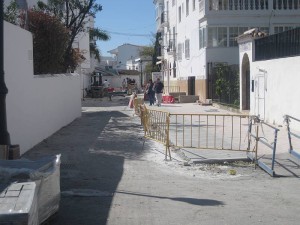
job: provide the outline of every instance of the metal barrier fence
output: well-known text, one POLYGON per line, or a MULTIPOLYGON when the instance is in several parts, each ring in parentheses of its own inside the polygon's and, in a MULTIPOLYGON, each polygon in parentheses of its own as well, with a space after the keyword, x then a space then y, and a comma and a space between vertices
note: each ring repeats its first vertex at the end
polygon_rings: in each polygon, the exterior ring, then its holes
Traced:
POLYGON ((133 100, 133 104, 135 112, 135 114, 139 116, 141 115, 140 106, 144 104, 144 99, 140 98, 134 98, 133 100))
POLYGON ((259 120, 259 117, 250 117, 245 115, 231 114, 176 114, 158 110, 149 109, 144 105, 139 105, 141 121, 145 133, 145 137, 152 139, 164 144, 166 148, 165 159, 169 156, 171 161, 170 147, 205 149, 218 150, 244 151, 253 162, 274 177, 275 173, 274 167, 276 152, 277 136, 279 129, 259 120), (264 154, 271 149, 272 153, 271 160, 271 165, 263 161, 264 154))
POLYGON ((260 167, 272 176, 276 175, 275 174, 274 166, 275 162, 276 152, 277 138, 279 129, 266 123, 262 121, 257 117, 253 116, 251 120, 249 128, 250 141, 250 143, 253 138, 255 142, 254 147, 254 154, 249 152, 248 157, 252 160, 260 167), (268 165, 265 161, 264 163, 263 158, 264 154, 261 154, 260 151, 262 148, 259 149, 259 144, 262 144, 270 150, 271 148, 272 154, 271 161, 271 165, 268 165), (270 137, 266 137, 268 132, 270 137), (253 133, 253 126, 254 128, 254 132, 256 133, 253 133), (270 140, 273 142, 269 143, 269 141, 270 140))
POLYGON ((295 150, 293 145, 292 138, 292 137, 297 138, 298 142, 300 139, 300 135, 297 134, 291 130, 291 126, 290 126, 292 121, 296 122, 300 122, 300 120, 291 116, 287 115, 285 115, 284 118, 287 125, 288 136, 289 146, 289 153, 299 159, 300 159, 300 153, 295 150))
POLYGON ((248 133, 249 121, 249 117, 244 115, 212 114, 172 114, 170 116, 170 138, 173 144, 178 147, 184 147, 201 149, 205 149, 247 151, 249 150, 248 133))
POLYGON ((165 153, 165 160, 169 154, 170 160, 171 160, 170 146, 169 141, 169 135, 170 113, 156 110, 147 109, 145 105, 140 105, 141 118, 141 122, 143 126, 144 130, 144 136, 150 139, 155 140, 165 145, 166 148, 165 153))

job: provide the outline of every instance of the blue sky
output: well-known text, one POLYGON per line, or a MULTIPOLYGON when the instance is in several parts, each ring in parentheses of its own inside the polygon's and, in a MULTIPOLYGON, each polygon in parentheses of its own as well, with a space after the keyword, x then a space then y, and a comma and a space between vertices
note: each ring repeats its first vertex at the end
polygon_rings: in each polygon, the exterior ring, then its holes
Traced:
POLYGON ((103 6, 103 10, 96 15, 95 23, 95 27, 97 27, 108 32, 111 37, 110 41, 98 41, 97 44, 101 52, 101 56, 109 56, 110 54, 106 52, 113 49, 123 44, 128 43, 138 45, 148 45, 152 43, 154 37, 150 35, 155 33, 155 10, 153 0, 98 0, 97 2, 103 6))

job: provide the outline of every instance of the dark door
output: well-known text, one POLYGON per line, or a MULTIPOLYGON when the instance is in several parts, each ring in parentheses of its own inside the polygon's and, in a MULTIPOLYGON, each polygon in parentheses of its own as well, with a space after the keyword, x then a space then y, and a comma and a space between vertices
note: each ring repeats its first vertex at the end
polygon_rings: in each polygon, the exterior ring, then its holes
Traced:
POLYGON ((207 82, 206 80, 207 84, 207 98, 209 99, 213 99, 213 78, 212 67, 212 63, 207 63, 207 82))
POLYGON ((190 76, 189 78, 188 76, 188 95, 195 95, 195 78, 194 76, 190 76))

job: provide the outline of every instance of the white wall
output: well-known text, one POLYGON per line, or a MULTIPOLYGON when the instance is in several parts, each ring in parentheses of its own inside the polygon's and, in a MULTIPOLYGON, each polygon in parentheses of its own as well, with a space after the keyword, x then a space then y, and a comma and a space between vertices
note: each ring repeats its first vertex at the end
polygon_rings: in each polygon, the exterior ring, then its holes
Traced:
MULTIPOLYGON (((263 61, 251 62, 250 67, 251 79, 257 80, 257 77, 259 74, 264 75, 265 97, 265 120, 270 123, 279 124, 283 125, 283 116, 287 114, 300 119, 300 106, 299 101, 300 91, 299 87, 300 81, 299 73, 300 69, 300 56, 296 57, 291 57, 271 60, 263 61), (265 70, 265 73, 260 72, 265 70)), ((252 102, 251 109, 251 113, 255 115, 255 93, 251 93, 251 98, 252 102)))
POLYGON ((124 79, 128 78, 132 79, 136 79, 135 80, 138 88, 140 88, 140 76, 138 75, 127 75, 111 76, 105 76, 105 75, 102 77, 103 83, 106 78, 109 83, 110 83, 110 87, 115 89, 115 91, 120 91, 122 88, 122 84, 124 79))
POLYGON ((114 58, 116 62, 116 69, 126 69, 126 64, 128 60, 135 59, 140 57, 140 55, 139 53, 142 48, 142 46, 140 46, 129 44, 123 44, 123 45, 116 47, 118 48, 110 51, 112 51, 117 52, 114 58))
MULTIPOLYGON (((276 125, 283 125, 283 116, 287 114, 296 118, 300 119, 300 106, 299 101, 300 91, 299 87, 300 79, 298 75, 300 70, 300 56, 261 61, 253 61, 254 55, 254 40, 247 40, 239 45, 240 59, 240 87, 242 87, 241 78, 242 70, 242 60, 244 55, 247 54, 250 62, 250 85, 252 80, 254 81, 253 93, 251 85, 250 88, 250 115, 259 115, 267 122, 276 125), (257 97, 259 87, 261 87, 260 98, 260 105, 257 97)), ((300 131, 300 125, 294 122, 293 126, 300 131)), ((242 99, 242 88, 240 90, 240 99, 242 99)), ((242 110, 242 102, 240 107, 242 110)))
POLYGON ((81 116, 80 82, 80 78, 78 74, 73 74, 49 76, 33 76, 33 62, 32 37, 31 33, 11 24, 4 22, 4 61, 5 81, 9 91, 6 98, 7 118, 7 124, 11 139, 11 144, 19 144, 21 149, 22 154, 64 126, 81 116))

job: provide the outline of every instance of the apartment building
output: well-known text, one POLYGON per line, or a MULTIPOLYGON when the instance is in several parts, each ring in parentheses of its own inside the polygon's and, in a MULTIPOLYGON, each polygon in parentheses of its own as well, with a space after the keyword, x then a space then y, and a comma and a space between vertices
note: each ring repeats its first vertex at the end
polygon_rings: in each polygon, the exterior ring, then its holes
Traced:
POLYGON ((168 86, 179 86, 181 91, 185 91, 190 95, 198 95, 202 101, 209 97, 208 72, 215 63, 226 63, 230 65, 239 64, 239 54, 238 45, 236 39, 239 35, 252 28, 257 28, 266 33, 273 34, 294 28, 300 26, 300 0, 154 0, 156 15, 157 33, 159 33, 161 38, 160 42, 162 51, 162 71, 164 75, 164 83, 168 86))

